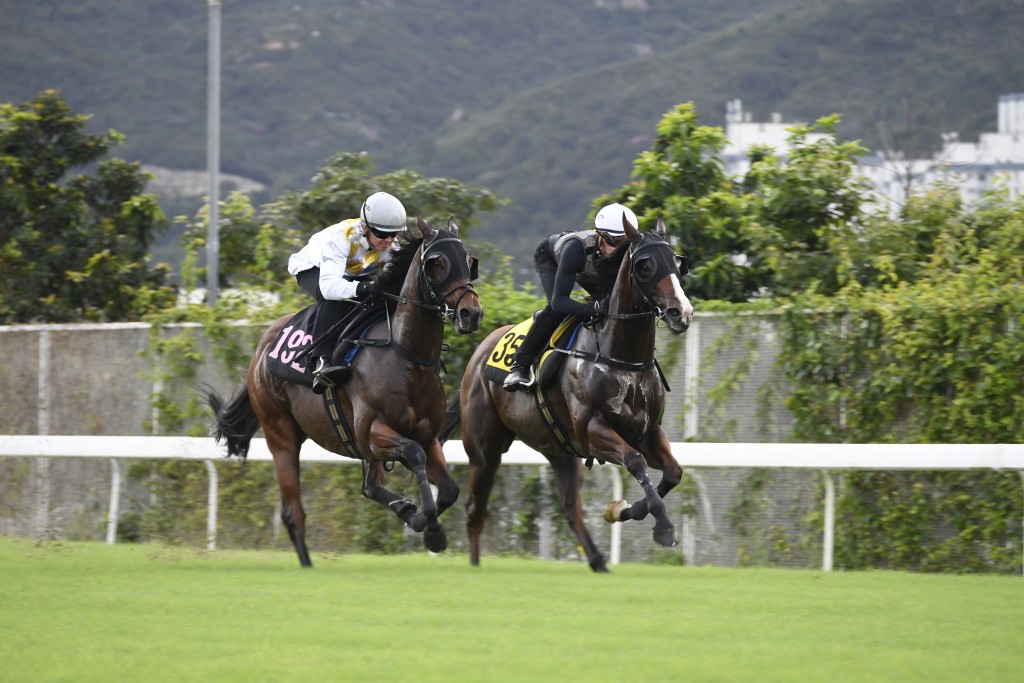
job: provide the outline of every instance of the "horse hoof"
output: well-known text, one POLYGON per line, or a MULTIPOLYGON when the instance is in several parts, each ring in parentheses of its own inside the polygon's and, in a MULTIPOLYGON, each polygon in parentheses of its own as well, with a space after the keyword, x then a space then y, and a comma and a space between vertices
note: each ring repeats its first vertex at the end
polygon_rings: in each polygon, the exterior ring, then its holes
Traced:
POLYGON ((679 539, 675 532, 674 526, 670 524, 663 526, 655 525, 652 535, 655 542, 666 547, 673 547, 679 544, 679 539))
POLYGON ((448 544, 446 533, 441 523, 429 526, 425 529, 423 538, 425 547, 428 551, 435 553, 443 552, 447 548, 448 544))
POLYGON ((620 516, 623 510, 629 509, 630 505, 624 500, 617 500, 607 505, 603 513, 603 518, 609 523, 613 524, 620 521, 620 516))

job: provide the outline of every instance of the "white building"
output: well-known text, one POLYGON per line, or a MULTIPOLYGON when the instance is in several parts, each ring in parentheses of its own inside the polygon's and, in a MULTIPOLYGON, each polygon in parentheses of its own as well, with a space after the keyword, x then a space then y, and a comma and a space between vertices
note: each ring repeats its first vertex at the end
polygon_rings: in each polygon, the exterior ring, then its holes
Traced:
MULTIPOLYGON (((779 156, 784 158, 790 147, 788 143, 789 129, 800 124, 796 123, 783 123, 781 113, 772 113, 770 123, 753 122, 750 112, 743 112, 741 99, 735 99, 726 103, 725 132, 728 144, 720 155, 725 165, 726 174, 732 176, 746 174, 751 165, 747 156, 748 149, 754 145, 771 147, 776 150, 779 156)), ((820 133, 813 133, 808 136, 808 142, 814 142, 827 136, 820 133)))
MULTIPOLYGON (((961 142, 956 132, 944 134, 942 150, 931 159, 906 159, 900 152, 886 152, 865 157, 857 166, 857 172, 869 181, 878 200, 889 203, 895 211, 905 202, 907 191, 920 192, 938 182, 949 182, 957 185, 966 203, 974 203, 997 182, 1005 184, 1014 197, 1024 195, 1024 92, 1000 96, 998 106, 998 132, 982 133, 977 143, 961 142)), ((727 104, 725 133, 730 143, 722 155, 728 175, 742 175, 750 168, 744 154, 754 144, 772 146, 783 158, 787 149, 787 129, 800 124, 782 123, 780 114, 773 114, 771 123, 751 123, 749 113, 743 113, 740 99, 727 104)))

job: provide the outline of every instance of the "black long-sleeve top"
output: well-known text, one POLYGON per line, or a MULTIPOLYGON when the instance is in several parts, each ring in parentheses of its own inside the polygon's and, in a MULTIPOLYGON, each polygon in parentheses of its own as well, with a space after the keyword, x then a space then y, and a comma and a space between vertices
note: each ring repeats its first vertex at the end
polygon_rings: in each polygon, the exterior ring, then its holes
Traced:
POLYGON ((578 274, 582 272, 586 263, 586 256, 584 246, 580 240, 574 239, 567 241, 561 249, 558 260, 556 273, 549 304, 553 310, 564 315, 575 315, 581 317, 588 317, 594 313, 594 305, 581 303, 570 298, 578 274))

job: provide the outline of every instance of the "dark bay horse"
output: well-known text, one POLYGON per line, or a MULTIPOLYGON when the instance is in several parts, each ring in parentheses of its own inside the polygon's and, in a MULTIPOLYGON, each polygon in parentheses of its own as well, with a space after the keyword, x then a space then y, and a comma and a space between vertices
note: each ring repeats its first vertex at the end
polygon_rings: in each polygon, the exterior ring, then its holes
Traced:
POLYGON ((679 263, 665 237, 665 223, 660 218, 654 231, 642 234, 624 218, 624 228, 629 240, 614 253, 620 259, 609 301, 608 314, 592 328, 580 331, 573 353, 566 355, 557 373, 543 389, 550 409, 565 433, 561 440, 543 419, 536 392, 542 388, 540 377, 531 391, 510 393, 484 375, 489 358, 497 359, 514 351, 510 325, 493 331, 474 352, 463 379, 458 398, 451 402, 441 439, 449 437, 461 421, 463 443, 470 462, 470 497, 466 508, 471 564, 480 564, 480 538, 487 516, 487 504, 503 454, 517 438, 544 455, 556 472, 562 508, 594 571, 608 571, 605 560, 584 525, 581 498, 583 458, 623 465, 643 488, 644 497, 631 505, 622 500, 610 503, 603 514, 609 523, 654 516, 653 540, 668 547, 679 542, 662 499, 681 481, 682 469, 671 453, 669 440, 660 425, 664 406, 664 385, 654 359, 656 322, 663 321, 674 335, 686 331, 694 310, 681 288, 679 263), (648 476, 648 466, 661 470, 663 475, 656 489, 648 476))
POLYGON ((422 236, 408 238, 394 250, 377 283, 389 315, 369 329, 363 338, 379 342, 362 348, 352 361, 351 378, 337 389, 337 407, 349 431, 338 430, 321 397, 305 386, 286 382, 269 374, 268 350, 292 316, 277 319, 264 333, 251 360, 246 381, 226 403, 211 389, 205 389, 206 399, 214 411, 213 436, 227 442, 228 455, 246 456, 251 438, 261 426, 274 461, 276 477, 282 497, 282 516, 302 566, 312 566, 305 539, 305 515, 300 496, 300 447, 307 437, 329 451, 363 460, 363 495, 390 509, 413 530, 424 533, 424 545, 435 553, 447 548, 447 538, 438 516, 456 501, 460 489, 451 476, 437 437, 445 416, 445 397, 439 369, 445 322, 452 318, 457 332, 470 333, 479 327, 483 310, 472 284, 476 260, 469 256, 458 235, 458 225, 450 218, 447 229, 433 229, 420 218, 417 225, 422 236), (420 496, 419 506, 385 487, 385 464, 397 461, 415 474, 420 496), (437 486, 436 502, 430 484, 437 486))

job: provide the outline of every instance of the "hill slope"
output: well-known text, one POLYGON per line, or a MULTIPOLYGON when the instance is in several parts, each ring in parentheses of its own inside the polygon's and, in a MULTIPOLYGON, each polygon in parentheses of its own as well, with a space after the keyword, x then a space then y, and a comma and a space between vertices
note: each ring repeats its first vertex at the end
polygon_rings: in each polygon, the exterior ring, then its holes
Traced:
MULTIPOLYGON (((778 110, 789 120, 811 120, 834 111, 844 114, 843 132, 877 147, 891 133, 896 146, 918 150, 937 145, 939 131, 960 130, 963 139, 994 128, 997 95, 1024 89, 1024 63, 1019 58, 1020 35, 1024 35, 1024 0, 738 0, 724 4, 711 0, 571 0, 564 2, 477 3, 470 0, 365 0, 359 3, 227 1, 222 8, 222 170, 267 184, 267 195, 302 186, 329 155, 340 150, 368 150, 383 171, 403 166, 488 186, 514 200, 508 208, 486 218, 481 236, 502 243, 527 264, 533 241, 543 233, 581 224, 592 198, 627 181, 635 155, 646 148, 661 114, 678 102, 694 100, 705 124, 722 125, 725 102, 739 96, 758 119, 778 110)), ((129 0, 82 0, 74 4, 8 0, 0 40, 0 101, 23 102, 44 88, 59 88, 76 111, 93 114, 96 130, 115 128, 128 136, 117 156, 181 170, 205 168, 207 9, 203 2, 136 3, 129 0)))
POLYGON ((741 22, 685 46, 576 75, 544 89, 518 95, 470 126, 451 127, 438 140, 438 162, 444 169, 460 168, 466 181, 483 182, 516 200, 495 223, 497 236, 534 227, 559 229, 580 221, 592 197, 628 181, 632 159, 649 146, 657 120, 674 104, 693 100, 704 124, 722 125, 726 101, 741 96, 745 109, 765 121, 771 112, 782 112, 786 120, 810 121, 835 112, 843 114, 841 133, 877 149, 889 145, 923 155, 940 145, 942 131, 960 130, 962 140, 996 128, 997 95, 1024 90, 1024 63, 1019 58, 1019 36, 1024 34, 1024 2, 954 2, 859 0, 824 2, 810 0, 794 3, 741 22), (466 160, 464 150, 488 149, 487 158, 466 160), (615 98, 597 98, 595 92, 615 92, 615 98), (569 222, 552 222, 570 210, 569 222))

